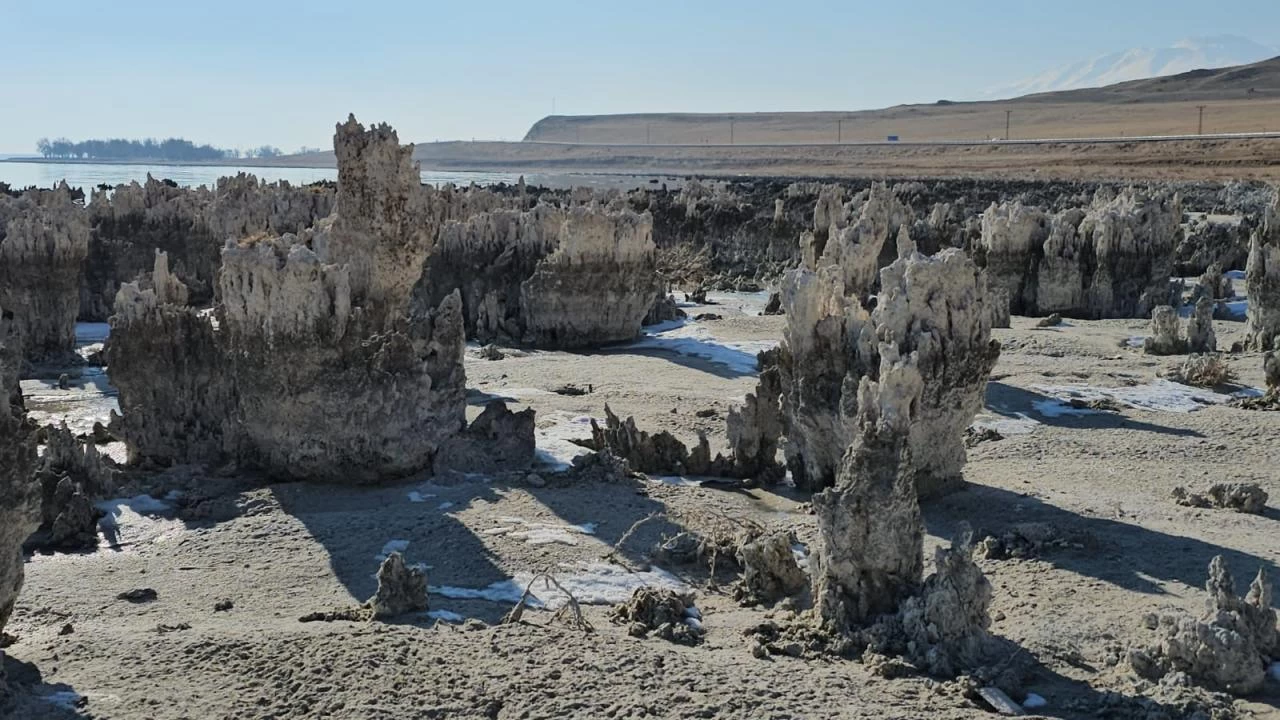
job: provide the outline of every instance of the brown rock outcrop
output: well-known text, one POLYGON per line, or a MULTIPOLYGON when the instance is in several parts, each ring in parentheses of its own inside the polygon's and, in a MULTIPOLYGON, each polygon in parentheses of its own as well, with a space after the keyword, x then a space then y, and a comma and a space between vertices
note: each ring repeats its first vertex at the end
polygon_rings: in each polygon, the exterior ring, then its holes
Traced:
POLYGON ((502 209, 481 213, 446 225, 426 283, 434 289, 433 300, 456 287, 461 289, 469 337, 488 343, 496 340, 547 348, 576 348, 634 339, 664 285, 657 273, 650 214, 609 209, 594 203, 564 209, 544 204, 527 211, 502 209))
POLYGON ((1155 197, 1131 189, 1112 197, 1100 195, 1088 209, 1073 208, 1051 216, 1041 210, 1020 205, 992 205, 983 216, 983 229, 975 255, 990 273, 992 287, 1004 287, 1010 294, 1012 313, 1023 315, 1044 315, 1056 312, 1065 316, 1092 319, 1146 316, 1153 307, 1169 303, 1174 247, 1180 237, 1181 204, 1178 197, 1155 197))
POLYGON ((964 459, 963 433, 982 403, 987 379, 999 353, 999 345, 990 340, 990 316, 983 283, 974 264, 960 251, 951 249, 931 257, 914 254, 900 259, 881 272, 881 290, 874 310, 866 311, 855 297, 846 295, 843 274, 834 266, 790 272, 784 280, 784 304, 788 321, 779 362, 788 465, 798 486, 817 489, 832 485, 842 456, 855 434, 849 420, 857 413, 862 379, 893 382, 892 390, 908 398, 913 417, 909 433, 918 486, 922 495, 932 495, 955 485, 964 459))
POLYGON ((0 305, 12 313, 25 358, 32 362, 60 359, 71 354, 75 345, 75 323, 78 309, 81 266, 88 252, 89 226, 85 210, 74 201, 68 187, 64 183, 51 190, 29 190, 16 200, 0 193, 0 305))
MULTIPOLYGON (((27 420, 18 383, 18 368, 21 361, 16 342, 16 331, 4 311, 0 309, 0 632, 4 629, 22 585, 24 577, 22 547, 27 537, 40 525, 40 487, 34 476, 37 459, 34 422, 27 420)), ((4 695, 4 670, 0 664, 0 696, 4 695)), ((4 651, 0 651, 1 664, 4 651)))
POLYGON ((1279 650, 1275 610, 1271 608, 1272 588, 1265 570, 1260 570, 1247 595, 1242 597, 1236 595, 1234 581, 1221 556, 1216 556, 1210 564, 1206 589, 1209 595, 1204 612, 1198 619, 1174 614, 1149 615, 1144 624, 1156 633, 1157 639, 1148 648, 1131 651, 1129 659, 1134 670, 1144 677, 1156 679, 1174 671, 1182 672, 1211 689, 1244 695, 1258 691, 1266 679, 1266 661, 1279 650))
POLYGON ((1280 222, 1274 221, 1251 238, 1245 281, 1248 298, 1245 346, 1252 351, 1266 351, 1280 349, 1280 222))
POLYGON ((249 174, 241 174, 220 178, 214 188, 186 188, 148 176, 146 183, 132 183, 94 192, 87 208, 92 228, 80 297, 80 318, 99 322, 114 314, 114 299, 120 287, 151 270, 153 253, 163 251, 171 258, 173 274, 190 289, 190 302, 199 305, 211 303, 216 293, 221 250, 227 239, 239 239, 262 234, 297 233, 331 213, 335 198, 331 183, 297 187, 285 181, 266 183, 249 174))
MULTIPOLYGON (((421 186, 411 147, 401 147, 394 131, 384 124, 366 130, 352 118, 338 127, 334 142, 340 171, 335 216, 300 235, 253 238, 224 247, 219 280, 221 303, 213 313, 201 313, 172 302, 180 294, 174 281, 157 281, 155 289, 144 290, 130 282, 121 289, 108 348, 110 376, 119 390, 123 415, 112 429, 128 443, 132 459, 149 458, 164 462, 243 463, 277 475, 343 482, 371 482, 431 468, 442 447, 465 428, 463 307, 456 291, 435 304, 426 304, 420 282, 449 207, 447 192, 421 186)), ((165 278, 159 255, 154 277, 165 278)))

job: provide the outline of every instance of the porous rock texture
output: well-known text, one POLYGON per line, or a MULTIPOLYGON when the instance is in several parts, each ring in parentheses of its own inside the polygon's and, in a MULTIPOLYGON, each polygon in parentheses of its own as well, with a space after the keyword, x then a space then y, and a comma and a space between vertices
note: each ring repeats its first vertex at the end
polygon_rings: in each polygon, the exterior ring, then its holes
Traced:
POLYGON ((1208 296, 1201 296, 1197 301, 1187 325, 1187 347, 1190 353, 1209 353, 1216 352, 1217 348, 1216 334, 1213 327, 1214 303, 1208 296))
POLYGON ((1252 351, 1265 351, 1280 349, 1280 195, 1268 209, 1262 229, 1253 236, 1251 240, 1245 279, 1248 298, 1245 346, 1252 351))
POLYGON ((81 268, 88 251, 89 225, 84 208, 75 202, 69 188, 63 183, 51 190, 28 190, 16 199, 0 193, 0 306, 12 313, 24 356, 29 362, 56 361, 71 355, 75 345, 75 325, 78 309, 81 268))
POLYGON ((742 569, 738 598, 751 604, 773 602, 795 595, 805 589, 809 581, 807 576, 798 565, 793 550, 795 539, 790 531, 779 531, 748 539, 738 545, 737 560, 742 569))
MULTIPOLYGON (((37 460, 34 423, 27 420, 18 381, 18 368, 21 360, 16 343, 16 329, 0 309, 0 631, 2 631, 12 611, 24 578, 22 547, 25 540, 40 524, 41 488, 33 475, 37 460)), ((4 704, 5 686, 2 650, 0 650, 0 706, 4 704)))
POLYGON ((846 205, 839 205, 830 197, 826 202, 821 198, 815 211, 815 232, 802 235, 803 267, 813 271, 821 267, 838 267, 845 294, 863 301, 877 290, 880 269, 899 256, 898 243, 904 237, 912 218, 911 210, 902 204, 885 183, 876 183, 865 194, 846 205), (825 236, 819 232, 827 222, 825 236))
POLYGON ((1179 505, 1201 508, 1230 509, 1237 512, 1253 514, 1260 514, 1264 512, 1268 498, 1267 492, 1256 483, 1243 483, 1227 482, 1225 483, 1216 483, 1203 493, 1191 492, 1182 487, 1175 488, 1172 495, 1179 505))
POLYGON ((1232 281, 1223 271, 1221 264, 1213 263, 1198 277, 1197 291, 1198 295, 1214 300, 1227 299, 1233 297, 1235 293, 1232 281))
POLYGON ((980 665, 991 647, 989 610, 992 599, 992 585, 973 560, 973 549, 963 537, 948 547, 938 547, 935 552, 935 572, 926 579, 920 594, 907 599, 900 608, 897 620, 906 639, 905 649, 909 661, 933 675, 950 677, 980 665))
POLYGON ((1267 660, 1279 652, 1276 611, 1271 607, 1273 589, 1265 569, 1260 569, 1246 596, 1236 596, 1234 580, 1222 556, 1216 556, 1209 565, 1209 576, 1206 586, 1209 596, 1204 613, 1198 618, 1172 614, 1148 615, 1144 624, 1158 636, 1153 645, 1130 652, 1129 660, 1135 671, 1144 677, 1156 679, 1175 671, 1184 673, 1195 681, 1212 689, 1245 696, 1260 689, 1265 681, 1267 660))
POLYGON ((498 341, 547 348, 577 348, 633 339, 664 288, 656 269, 651 216, 626 209, 613 210, 595 203, 565 209, 543 203, 529 211, 498 209, 449 223, 443 230, 439 246, 430 263, 426 284, 434 289, 433 302, 456 287, 462 291, 468 337, 484 342, 498 341))
POLYGON ((154 252, 163 251, 171 257, 175 274, 190 290, 190 302, 199 306, 211 303, 216 293, 221 250, 226 241, 264 234, 297 233, 330 214, 335 203, 332 182, 298 187, 284 181, 266 184, 250 174, 220 178, 212 190, 204 186, 189 188, 148 176, 147 180, 94 191, 88 209, 91 231, 83 281, 79 290, 80 318, 87 321, 106 321, 114 312, 114 300, 121 286, 150 271, 154 252))
POLYGON ((884 386, 866 377, 861 380, 857 407, 858 434, 844 455, 836 485, 814 496, 813 503, 820 538, 814 560, 813 589, 815 606, 825 625, 839 634, 850 634, 880 615, 894 613, 903 601, 918 591, 923 571, 923 526, 916 489, 908 433, 911 399, 899 391, 899 381, 911 382, 914 368, 899 363, 883 377, 884 386))
POLYGON ((391 552, 381 564, 377 573, 378 586, 375 595, 367 601, 366 606, 371 609, 375 618, 391 618, 411 612, 428 610, 427 577, 425 570, 417 566, 407 566, 400 552, 391 552))
POLYGON ((983 214, 982 232, 974 255, 989 272, 992 286, 1008 290, 1013 314, 1042 315, 1057 312, 1065 316, 1089 319, 1143 317, 1155 306, 1169 303, 1174 246, 1180 237, 1181 203, 1179 197, 1155 196, 1130 189, 1111 197, 1101 192, 1089 208, 1073 208, 1053 215, 1018 203, 993 205, 983 214))
POLYGON ((874 308, 869 311, 846 288, 844 271, 837 266, 794 270, 784 278, 783 301, 788 319, 778 360, 787 462, 797 486, 816 490, 832 485, 844 451, 857 434, 852 422, 861 401, 861 380, 888 383, 881 392, 899 392, 912 413, 908 431, 915 479, 922 496, 934 495, 957 487, 965 457, 963 434, 984 401, 986 382, 999 354, 999 344, 990 339, 990 314, 986 302, 986 287, 973 263, 960 250, 948 249, 934 256, 923 256, 906 248, 907 254, 880 272, 880 291, 874 308))
POLYGON ((1145 339, 1143 347, 1145 353, 1155 355, 1171 355, 1185 353, 1187 349, 1187 342, 1181 335, 1180 323, 1177 311, 1172 306, 1162 305, 1153 309, 1151 316, 1151 335, 1145 339))
POLYGON ((40 548, 70 550, 95 547, 98 541, 97 524, 100 513, 92 504, 115 488, 118 472, 109 458, 100 454, 95 444, 81 442, 64 424, 60 427, 48 426, 45 431, 46 446, 38 474, 42 492, 40 529, 32 536, 31 543, 40 548))
POLYGON ((679 644, 696 645, 702 641, 704 634, 700 627, 690 623, 689 611, 693 606, 693 598, 662 588, 641 587, 636 589, 629 601, 615 605, 610 614, 611 621, 618 624, 628 624, 628 634, 637 637, 643 637, 652 633, 665 640, 679 644))
POLYGON ((820 538, 814 560, 813 589, 816 613, 826 630, 844 637, 859 638, 868 650, 905 656, 912 663, 931 674, 950 677, 979 665, 990 650, 989 612, 993 588, 973 560, 973 550, 967 536, 935 552, 935 572, 923 580, 923 524, 915 484, 911 442, 907 433, 914 413, 910 396, 900 391, 903 382, 910 383, 918 371, 906 363, 883 370, 879 382, 863 377, 859 388, 857 420, 859 430, 844 458, 836 485, 816 495, 813 502, 820 538))
MULTIPOLYGON (((112 430, 128 444, 131 459, 218 464, 233 461, 278 475, 341 482, 371 482, 431 468, 443 445, 465 428, 464 338, 461 300, 456 292, 428 306, 419 285, 449 204, 443 193, 420 185, 418 168, 389 125, 364 128, 352 118, 339 126, 334 139, 340 174, 334 216, 299 235, 264 236, 226 244, 219 279, 222 303, 208 314, 174 303, 178 285, 166 280, 147 290, 129 282, 121 288, 107 350, 111 379, 119 389, 122 412, 112 430)), ((158 255, 155 275, 163 276, 158 255)))

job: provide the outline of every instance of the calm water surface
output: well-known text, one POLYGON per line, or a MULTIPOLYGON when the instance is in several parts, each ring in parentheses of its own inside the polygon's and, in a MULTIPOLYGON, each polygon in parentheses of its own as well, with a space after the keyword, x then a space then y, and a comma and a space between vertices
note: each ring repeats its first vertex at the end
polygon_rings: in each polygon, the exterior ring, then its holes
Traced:
MULTIPOLYGON (((286 180, 294 184, 304 184, 324 180, 337 180, 337 170, 329 168, 246 167, 240 166, 130 165, 114 164, 0 162, 0 182, 6 182, 16 188, 31 186, 48 187, 65 179, 69 185, 87 189, 101 184, 116 185, 132 181, 145 182, 148 173, 158 179, 169 179, 183 186, 215 185, 218 178, 244 172, 253 174, 265 181, 286 180)), ((426 183, 439 184, 451 182, 462 185, 471 183, 488 184, 499 182, 516 182, 519 173, 463 172, 424 171, 421 176, 426 183)))
MULTIPOLYGON (((145 182, 148 173, 158 179, 169 179, 183 186, 215 185, 218 178, 244 172, 253 174, 267 182, 286 180, 293 184, 303 184, 324 180, 337 180, 337 170, 332 168, 253 167, 231 165, 221 166, 141 165, 72 163, 0 162, 0 180, 15 188, 32 186, 49 187, 65 179, 69 185, 87 190, 100 184, 117 185, 132 181, 145 182)), ((626 188, 653 185, 646 176, 542 174, 525 174, 527 184, 554 187, 565 187, 579 185, 626 188)), ((515 183, 522 173, 451 171, 427 171, 421 173, 423 182, 438 185, 446 183, 487 185, 499 182, 515 183)), ((671 177, 670 182, 677 184, 677 180, 671 177)))

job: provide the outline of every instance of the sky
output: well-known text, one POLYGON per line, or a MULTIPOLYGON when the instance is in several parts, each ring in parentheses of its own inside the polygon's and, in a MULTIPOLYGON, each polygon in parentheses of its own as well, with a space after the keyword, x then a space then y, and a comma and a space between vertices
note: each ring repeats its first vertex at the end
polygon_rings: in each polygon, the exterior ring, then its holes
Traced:
POLYGON ((1280 3, 1275 0, 1104 0, 1045 3, 1022 0, 831 0, 649 0, 403 1, 257 0, 0 1, 0 151, 30 153, 38 138, 179 137, 223 147, 330 147, 334 124, 353 112, 362 122, 390 121, 405 142, 457 139, 520 139, 535 121, 553 112, 571 114, 642 112, 746 112, 764 110, 858 110, 905 103, 981 97, 982 92, 1079 59, 1134 47, 1163 47, 1188 36, 1239 35, 1270 45, 1280 44, 1280 3))

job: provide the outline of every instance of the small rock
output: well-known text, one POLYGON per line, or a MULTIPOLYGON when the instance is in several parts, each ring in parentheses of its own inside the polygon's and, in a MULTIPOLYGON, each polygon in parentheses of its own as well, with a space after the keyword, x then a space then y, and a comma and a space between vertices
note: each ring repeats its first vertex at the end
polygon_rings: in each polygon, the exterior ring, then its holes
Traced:
POLYGON ((137 588, 118 594, 117 599, 124 600, 136 604, 150 602, 155 600, 159 597, 157 593, 154 589, 148 588, 137 588))
POLYGON ((1054 313, 1037 322, 1037 327, 1045 328, 1046 327, 1055 327, 1061 325, 1063 321, 1062 316, 1058 313, 1054 313))
POLYGON ((69 374, 64 373, 59 376, 58 381, 58 389, 65 390, 69 389, 70 379, 69 374))
POLYGON ((63 625, 58 634, 61 636, 69 635, 74 633, 74 628, 71 623, 67 623, 63 625))
POLYGON ((718 416, 718 411, 713 408, 706 409, 700 410, 695 413, 697 417, 702 418, 713 418, 718 416))
POLYGON ((535 473, 530 473, 525 477, 524 481, 527 486, 537 488, 541 488, 545 487, 547 483, 545 479, 541 476, 535 473))
POLYGON ((233 601, 229 599, 221 599, 216 602, 214 606, 214 612, 222 612, 231 610, 234 606, 233 601))

